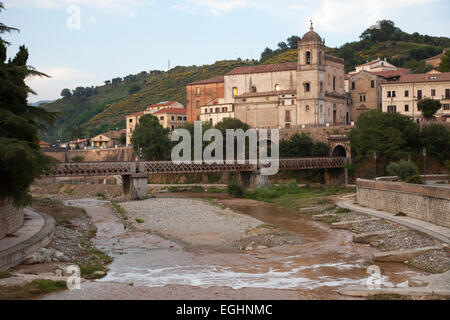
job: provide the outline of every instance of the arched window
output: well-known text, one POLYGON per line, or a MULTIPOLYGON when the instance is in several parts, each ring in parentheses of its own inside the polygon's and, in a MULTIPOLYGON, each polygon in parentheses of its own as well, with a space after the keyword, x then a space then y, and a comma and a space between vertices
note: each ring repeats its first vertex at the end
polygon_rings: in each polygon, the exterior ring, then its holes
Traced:
POLYGON ((319 52, 319 64, 320 64, 324 63, 322 61, 322 52, 319 52))
POLYGON ((308 50, 306 53, 306 64, 311 64, 311 54, 308 50))
POLYGON ((236 97, 238 94, 238 88, 237 87, 233 87, 232 91, 233 97, 236 97))
POLYGON ((310 108, 309 105, 306 105, 305 110, 308 111, 309 111, 310 108))
POLYGON ((275 91, 280 91, 280 84, 276 84, 275 87, 275 91))
POLYGON ((254 86, 251 87, 251 92, 254 93, 258 92, 257 91, 257 88, 254 86))

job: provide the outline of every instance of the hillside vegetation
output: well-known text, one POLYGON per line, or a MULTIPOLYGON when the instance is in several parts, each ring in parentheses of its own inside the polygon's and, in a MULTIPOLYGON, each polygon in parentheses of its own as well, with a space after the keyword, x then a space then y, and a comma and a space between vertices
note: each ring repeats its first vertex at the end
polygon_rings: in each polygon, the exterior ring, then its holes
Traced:
MULTIPOLYGON (((211 65, 195 66, 178 66, 162 74, 155 72, 150 74, 145 72, 133 77, 127 76, 121 82, 119 78, 108 81, 106 85, 94 88, 95 93, 88 96, 83 96, 83 88, 74 90, 74 94, 78 92, 78 96, 73 95, 42 106, 51 111, 59 111, 61 115, 56 124, 42 139, 51 142, 60 139, 64 140, 93 135, 115 128, 121 129, 125 127, 125 115, 145 109, 148 105, 164 101, 175 100, 186 105, 186 85, 191 82, 206 79, 224 74, 236 67, 247 65, 280 63, 297 61, 297 52, 298 36, 292 36, 284 42, 280 42, 277 49, 266 48, 258 61, 229 60, 219 61, 211 65)), ((450 38, 442 37, 433 37, 416 33, 409 34, 396 27, 392 21, 383 20, 380 24, 378 29, 367 29, 361 35, 359 41, 349 42, 338 48, 326 48, 329 54, 345 59, 345 68, 347 72, 354 69, 358 65, 379 57, 384 58, 398 67, 410 68, 414 72, 425 72, 431 68, 425 65, 425 60, 441 52, 446 48, 450 48, 450 38)), ((85 88, 88 92, 93 91, 89 88, 85 88)))
MULTIPOLYGON (((396 27, 392 21, 384 20, 380 22, 379 29, 366 29, 360 36, 360 40, 347 43, 340 47, 336 48, 327 48, 327 53, 344 59, 346 72, 353 70, 356 66, 377 58, 387 58, 388 61, 399 67, 410 68, 414 72, 419 73, 429 71, 430 67, 425 65, 425 59, 441 53, 445 49, 450 47, 450 38, 442 37, 434 37, 426 35, 421 35, 417 33, 409 34, 396 27)), ((280 42, 277 49, 273 50, 269 48, 265 49, 261 56, 260 63, 267 64, 297 61, 297 44, 291 39, 299 37, 291 36, 286 42, 280 42)))
POLYGON ((179 66, 172 69, 160 76, 148 80, 142 90, 119 101, 111 104, 100 113, 93 117, 87 124, 87 128, 95 128, 102 124, 113 124, 118 123, 123 120, 125 115, 142 110, 149 105, 163 101, 167 101, 174 100, 186 105, 186 85, 192 82, 206 79, 224 74, 239 66, 252 64, 252 62, 237 60, 230 61, 226 60, 224 61, 219 61, 212 65, 194 66, 187 67, 179 66))
POLYGON ((45 141, 52 142, 59 139, 64 140, 78 138, 85 136, 96 135, 104 130, 113 129, 113 126, 101 125, 97 127, 93 127, 88 130, 86 125, 89 120, 97 114, 101 112, 110 105, 121 100, 127 96, 130 89, 137 84, 143 87, 146 81, 158 76, 156 75, 151 75, 147 73, 138 75, 135 81, 124 81, 114 84, 108 84, 94 88, 95 93, 88 95, 73 95, 70 97, 60 99, 52 103, 40 105, 50 111, 59 112, 59 116, 53 127, 49 128, 47 135, 40 137, 45 141))

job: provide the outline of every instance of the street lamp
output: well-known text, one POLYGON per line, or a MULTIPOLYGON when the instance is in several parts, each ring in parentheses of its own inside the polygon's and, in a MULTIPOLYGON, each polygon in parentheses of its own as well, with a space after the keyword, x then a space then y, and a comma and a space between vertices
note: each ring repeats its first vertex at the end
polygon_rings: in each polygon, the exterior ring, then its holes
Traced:
POLYGON ((424 165, 424 171, 423 169, 424 173, 424 177, 426 174, 426 148, 423 148, 424 165))
POLYGON ((377 168, 376 163, 377 165, 377 156, 376 151, 373 152, 374 164, 374 180, 376 180, 377 174, 376 170, 377 168))

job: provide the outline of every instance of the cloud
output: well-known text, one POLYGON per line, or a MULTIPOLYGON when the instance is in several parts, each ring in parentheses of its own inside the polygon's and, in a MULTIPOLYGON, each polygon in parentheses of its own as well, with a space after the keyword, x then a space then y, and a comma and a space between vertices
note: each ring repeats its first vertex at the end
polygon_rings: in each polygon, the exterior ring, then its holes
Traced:
POLYGON ((249 0, 183 0, 181 3, 170 6, 173 8, 191 13, 204 12, 208 12, 213 14, 218 15, 232 11, 236 9, 248 7, 254 5, 253 1, 249 0))
POLYGON ((75 5, 84 6, 110 14, 119 14, 130 17, 135 15, 139 6, 144 5, 144 1, 147 5, 149 1, 139 0, 14 0, 5 4, 6 7, 10 7, 27 8, 31 6, 39 8, 65 8, 71 5, 75 5))
POLYGON ((322 29, 326 31, 335 32, 346 33, 350 30, 355 29, 359 30, 363 27, 369 27, 377 21, 389 16, 394 10, 410 6, 434 2, 437 0, 379 0, 375 1, 371 0, 324 0, 319 7, 313 14, 313 21, 322 29))
POLYGON ((26 84, 37 93, 37 96, 30 96, 31 101, 46 99, 55 99, 59 97, 59 94, 63 88, 67 87, 72 89, 84 82, 81 86, 85 86, 87 82, 93 82, 96 74, 89 72, 83 72, 79 70, 67 67, 57 66, 50 66, 46 67, 41 67, 36 69, 50 76, 52 78, 42 77, 38 77, 36 76, 27 78, 26 84))

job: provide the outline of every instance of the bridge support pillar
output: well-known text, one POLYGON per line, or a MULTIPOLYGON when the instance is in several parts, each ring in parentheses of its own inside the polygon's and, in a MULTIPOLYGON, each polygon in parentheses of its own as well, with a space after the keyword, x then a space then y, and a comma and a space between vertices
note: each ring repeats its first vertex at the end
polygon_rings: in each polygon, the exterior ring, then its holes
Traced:
POLYGON ((347 170, 346 168, 335 168, 332 169, 328 168, 330 169, 325 169, 324 183, 327 185, 338 185, 343 186, 341 185, 346 185, 348 181, 348 177, 347 170))
POLYGON ((268 176, 266 175, 261 175, 261 173, 259 172, 253 172, 251 173, 250 182, 250 187, 253 187, 251 188, 256 189, 260 187, 268 186, 268 176))
POLYGON ((122 175, 122 195, 125 200, 141 200, 147 198, 147 174, 134 174, 132 175, 122 175))

